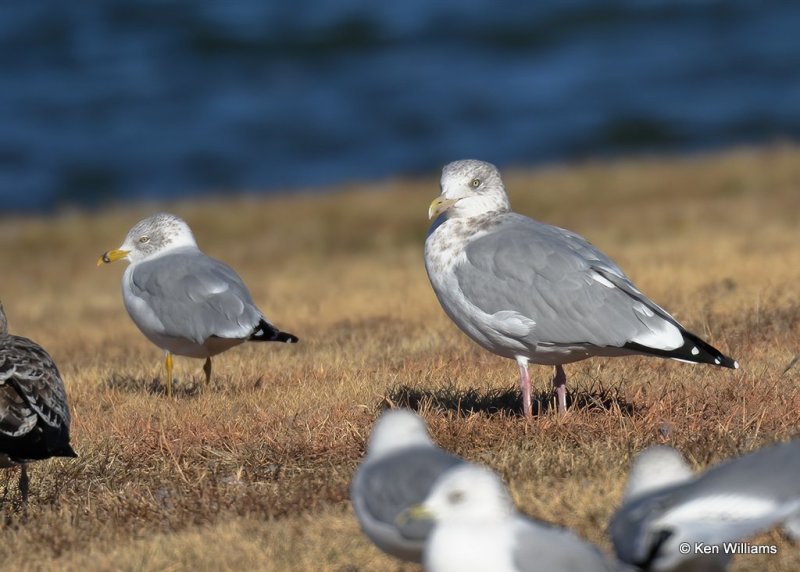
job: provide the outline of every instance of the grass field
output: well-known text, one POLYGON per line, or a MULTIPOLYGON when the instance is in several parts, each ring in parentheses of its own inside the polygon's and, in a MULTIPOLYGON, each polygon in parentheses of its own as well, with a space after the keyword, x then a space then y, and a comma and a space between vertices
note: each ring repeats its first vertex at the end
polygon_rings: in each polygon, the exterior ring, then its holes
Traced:
MULTIPOLYGON (((412 404, 422 412, 437 443, 465 457, 491 466, 506 478, 521 509, 539 518, 569 526, 609 551, 604 527, 619 500, 631 456, 651 443, 667 443, 680 449, 697 468, 795 434, 800 410, 800 366, 783 375, 783 368, 800 349, 800 148, 779 147, 681 159, 645 159, 506 172, 506 183, 515 211, 578 231, 615 259, 646 294, 673 313, 683 324, 742 363, 738 371, 645 358, 594 359, 567 366, 570 393, 581 403, 561 419, 547 410, 527 424, 520 414, 515 363, 484 352, 459 332, 440 310, 421 263, 428 203, 439 193, 435 177, 277 198, 131 206, 92 214, 64 213, 53 218, 0 219, 0 291, 12 332, 38 340, 59 364, 71 400, 73 445, 80 457, 31 464, 31 501, 26 510, 15 509, 17 470, 0 472, 0 491, 7 489, 0 549, 1 568, 80 570, 415 570, 384 556, 361 535, 348 501, 349 482, 377 413, 389 404, 412 404), (302 338, 300 345, 248 344, 215 358, 213 386, 202 391, 202 361, 176 357, 176 397, 163 396, 162 354, 138 332, 121 305, 120 280, 124 264, 95 268, 98 255, 119 245, 131 224, 157 210, 168 210, 187 219, 202 249, 236 268, 271 321, 302 338)), ((757 541, 779 544, 780 555, 737 558, 734 570, 799 570, 800 552, 774 531, 757 541)), ((551 368, 531 367, 537 397, 547 399, 551 368)))

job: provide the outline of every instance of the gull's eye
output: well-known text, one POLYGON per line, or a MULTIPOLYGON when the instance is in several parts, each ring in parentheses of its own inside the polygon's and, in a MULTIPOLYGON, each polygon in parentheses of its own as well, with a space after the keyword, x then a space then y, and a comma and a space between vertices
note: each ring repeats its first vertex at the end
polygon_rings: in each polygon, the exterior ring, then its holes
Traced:
POLYGON ((452 505, 457 505, 462 503, 465 499, 465 494, 461 491, 451 491, 447 496, 448 503, 452 505))
POLYGON ((150 239, 149 236, 144 236, 140 237, 138 241, 140 244, 144 244, 148 242, 149 242, 150 239))
POLYGON ((476 188, 480 186, 481 184, 481 180, 477 178, 473 178, 470 183, 471 187, 476 188))

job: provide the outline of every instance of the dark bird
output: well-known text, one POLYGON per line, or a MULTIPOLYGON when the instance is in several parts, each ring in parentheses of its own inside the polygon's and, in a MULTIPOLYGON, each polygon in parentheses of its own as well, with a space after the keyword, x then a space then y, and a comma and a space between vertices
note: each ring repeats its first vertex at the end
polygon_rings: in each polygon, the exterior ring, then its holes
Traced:
POLYGON ((0 302, 0 468, 20 466, 21 470, 19 487, 23 502, 27 502, 29 486, 26 463, 55 457, 77 457, 70 444, 69 430, 70 418, 64 386, 58 370, 52 359, 44 349, 30 339, 9 334, 7 320, 0 302))

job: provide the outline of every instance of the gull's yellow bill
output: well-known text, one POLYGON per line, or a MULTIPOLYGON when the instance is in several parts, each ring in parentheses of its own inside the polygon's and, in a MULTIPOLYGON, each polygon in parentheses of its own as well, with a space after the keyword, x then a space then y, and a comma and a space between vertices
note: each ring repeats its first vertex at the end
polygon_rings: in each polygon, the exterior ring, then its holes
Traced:
POLYGON ((400 512, 395 519, 395 523, 399 526, 403 526, 407 524, 411 521, 422 520, 433 520, 433 514, 422 504, 415 504, 400 512))
POLYGON ((108 264, 122 259, 128 255, 130 251, 117 249, 106 251, 97 261, 97 266, 104 264, 108 264))
POLYGON ((428 214, 429 220, 436 217, 450 208, 454 204, 457 202, 457 199, 448 199, 442 196, 439 196, 430 203, 428 214))

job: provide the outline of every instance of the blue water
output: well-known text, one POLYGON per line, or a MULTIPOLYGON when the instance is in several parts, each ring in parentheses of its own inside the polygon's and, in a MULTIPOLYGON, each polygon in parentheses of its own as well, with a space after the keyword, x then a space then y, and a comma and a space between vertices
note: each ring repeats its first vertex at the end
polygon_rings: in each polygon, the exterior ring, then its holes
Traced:
POLYGON ((50 210, 69 204, 92 206, 113 201, 228 192, 268 192, 380 179, 387 176, 436 172, 445 161, 472 156, 508 165, 646 151, 688 151, 800 137, 800 2, 741 0, 542 1, 442 0, 367 1, 201 0, 42 0, 35 2, 4 2, 0 8, 0 210, 50 210))

